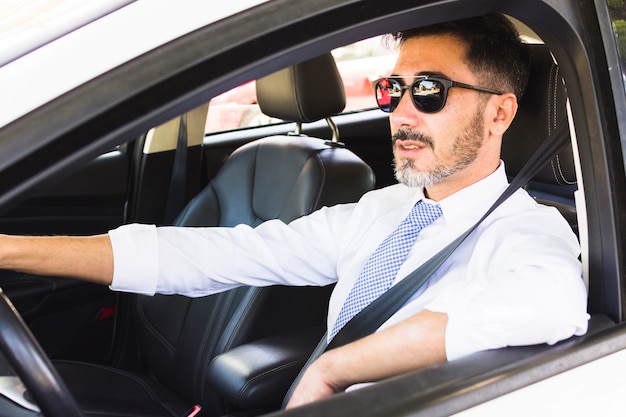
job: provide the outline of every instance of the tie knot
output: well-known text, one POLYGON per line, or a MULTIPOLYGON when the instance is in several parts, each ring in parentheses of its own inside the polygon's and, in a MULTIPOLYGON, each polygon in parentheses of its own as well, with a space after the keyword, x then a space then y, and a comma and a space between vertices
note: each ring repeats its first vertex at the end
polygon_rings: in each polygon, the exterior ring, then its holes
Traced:
POLYGON ((429 225, 442 215, 442 209, 437 205, 433 204, 420 200, 414 206, 411 212, 408 216, 411 222, 420 227, 420 229, 429 225))

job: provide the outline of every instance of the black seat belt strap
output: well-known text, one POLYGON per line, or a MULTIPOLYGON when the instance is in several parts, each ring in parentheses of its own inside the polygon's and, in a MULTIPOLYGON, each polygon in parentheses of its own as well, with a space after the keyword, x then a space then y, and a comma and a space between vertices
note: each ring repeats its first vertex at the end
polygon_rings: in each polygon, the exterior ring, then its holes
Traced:
POLYGON ((172 224, 184 206, 185 200, 187 169, 187 148, 188 144, 187 121, 187 114, 185 113, 180 116, 177 143, 170 182, 164 217, 164 224, 168 225, 172 224))
POLYGON ((478 221, 466 231, 402 280, 388 290, 353 317, 335 336, 326 346, 327 333, 323 338, 288 391, 283 402, 284 408, 307 366, 325 351, 351 342, 373 333, 413 296, 417 290, 421 287, 467 237, 504 201, 520 188, 527 184, 534 175, 564 146, 569 142, 567 121, 562 121, 559 125, 542 144, 489 209, 478 221))

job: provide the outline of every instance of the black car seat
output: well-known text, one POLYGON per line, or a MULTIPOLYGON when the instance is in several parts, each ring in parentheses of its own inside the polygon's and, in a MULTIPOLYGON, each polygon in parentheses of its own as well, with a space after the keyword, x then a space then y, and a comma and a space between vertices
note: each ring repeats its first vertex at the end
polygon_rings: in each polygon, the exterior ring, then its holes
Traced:
MULTIPOLYGON (((232 411, 206 381, 206 368, 216 355, 244 343, 269 336, 309 328, 315 341, 323 334, 329 288, 243 287, 215 295, 192 299, 180 296, 134 296, 133 319, 143 366, 138 372, 69 361, 54 362, 86 416, 181 416, 195 404, 203 406, 203 416, 221 415, 232 411)), ((179 226, 232 226, 243 223, 253 225, 275 218, 288 222, 325 205, 356 201, 362 194, 374 187, 374 174, 365 163, 339 143, 295 134, 261 139, 242 146, 233 153, 213 180, 186 207, 175 222, 179 226)), ((330 54, 278 72, 258 82, 258 98, 263 110, 271 116, 302 123, 327 118, 341 111, 345 104, 343 86, 333 59, 330 54)), ((301 362, 292 364, 297 369, 306 359, 306 354, 301 362)))
MULTIPOLYGON (((557 65, 547 47, 541 44, 528 44, 531 60, 530 75, 527 89, 519 102, 518 112, 512 124, 504 135, 501 154, 506 166, 507 173, 511 178, 518 173, 540 145, 557 127, 561 123, 567 123, 566 106, 567 97, 566 90, 557 65)), ((572 148, 571 144, 561 149, 533 178, 527 186, 528 192, 540 202, 557 208, 566 219, 574 231, 578 233, 577 216, 574 201, 574 192, 577 188, 577 182, 572 148)))

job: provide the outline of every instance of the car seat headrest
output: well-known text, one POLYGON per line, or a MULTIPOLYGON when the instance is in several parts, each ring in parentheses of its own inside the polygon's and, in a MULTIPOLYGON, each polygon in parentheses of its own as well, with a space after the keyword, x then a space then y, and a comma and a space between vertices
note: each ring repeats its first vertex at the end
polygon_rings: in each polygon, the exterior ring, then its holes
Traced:
MULTIPOLYGON (((515 176, 539 146, 562 121, 566 121, 566 89, 560 76, 559 69, 547 47, 539 44, 528 44, 531 62, 530 73, 527 89, 519 102, 519 107, 516 117, 504 136, 502 146, 502 158, 505 162, 508 176, 515 176)), ((573 155, 571 145, 567 145, 549 161, 532 180, 545 184, 570 185, 576 183, 576 176, 573 155)))
POLYGON ((332 55, 329 53, 284 69, 256 81, 257 97, 258 103, 263 113, 269 116, 299 123, 307 123, 327 118, 341 112, 345 106, 345 96, 343 83, 332 55))

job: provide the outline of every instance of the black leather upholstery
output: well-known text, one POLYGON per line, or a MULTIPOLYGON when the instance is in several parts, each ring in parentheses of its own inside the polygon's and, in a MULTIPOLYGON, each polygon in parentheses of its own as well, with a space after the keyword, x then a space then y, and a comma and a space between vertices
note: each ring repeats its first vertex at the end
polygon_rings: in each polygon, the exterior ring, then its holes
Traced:
POLYGON ((190 226, 215 225, 232 226, 242 223, 256 225, 270 219, 280 219, 287 222, 321 207, 348 201, 355 201, 367 190, 372 187, 373 174, 361 159, 346 149, 326 144, 324 140, 303 136, 275 136, 262 139, 243 146, 233 153, 212 182, 179 216, 178 223, 190 226), (204 210, 198 210, 197 205, 206 206, 204 210))
POLYGON ((277 72, 258 80, 256 85, 258 103, 263 113, 281 119, 305 123, 316 121, 341 112, 344 108, 346 103, 343 85, 333 58, 329 53, 311 60, 277 72), (324 80, 324 82, 311 83, 310 79, 324 80))
MULTIPOLYGON (((567 97, 565 87, 559 73, 559 69, 545 45, 528 45, 531 59, 531 68, 528 86, 519 103, 518 112, 511 126, 504 136, 502 154, 507 166, 507 170, 510 175, 516 174, 539 146, 558 125, 562 121, 566 121, 566 101, 567 97)), ((550 163, 543 168, 534 178, 538 182, 557 185, 567 185, 576 182, 572 150, 571 146, 567 146, 551 159, 550 163)))
POLYGON ((321 339, 320 335, 307 331, 298 331, 262 339, 249 343, 241 345, 216 357, 212 362, 207 373, 208 381, 217 382, 213 385, 220 395, 230 403, 241 409, 252 410, 270 409, 281 403, 297 374, 311 353, 310 347, 316 345, 321 339))
MULTIPOLYGON (((567 94, 558 67, 546 45, 528 45, 531 61, 531 67, 528 88, 519 102, 519 109, 514 121, 503 137, 502 158, 505 162, 508 176, 515 176, 539 146, 556 128, 560 122, 567 122, 566 109, 567 94)), ((528 187, 529 192, 541 203, 554 206, 559 209, 575 231, 577 231, 576 211, 573 202, 573 192, 576 188, 576 175, 573 154, 571 145, 567 145, 548 162, 534 177, 528 187)))
MULTIPOLYGON (((264 288, 243 287, 215 295, 194 299, 178 296, 136 296, 133 317, 144 367, 143 373, 132 373, 116 369, 73 362, 56 362, 57 366, 86 415, 111 416, 180 416, 194 404, 202 404, 205 416, 218 415, 231 411, 218 394, 206 381, 206 368, 216 355, 244 343, 296 329, 309 328, 317 340, 324 331, 329 288, 293 288, 276 286, 264 288)), ((243 146, 234 152, 214 179, 181 213, 176 222, 180 226, 232 226, 242 223, 253 225, 275 218, 288 222, 322 206, 354 201, 374 186, 374 177, 370 168, 350 151, 319 139, 301 136, 278 136, 259 140, 243 146)), ((330 69, 322 71, 318 59, 314 64, 315 71, 306 71, 307 63, 299 65, 296 72, 308 74, 308 79, 295 84, 291 105, 304 109, 311 107, 302 101, 308 94, 299 94, 301 84, 311 88, 321 85, 328 86, 328 80, 319 78, 320 71, 335 78, 332 85, 340 85, 333 60, 324 59, 330 69)), ((328 100, 329 108, 321 103, 314 103, 314 116, 295 114, 297 121, 326 117, 337 111, 336 100, 328 100)), ((343 97, 343 89, 337 92, 324 88, 328 98, 334 94, 343 97)))

